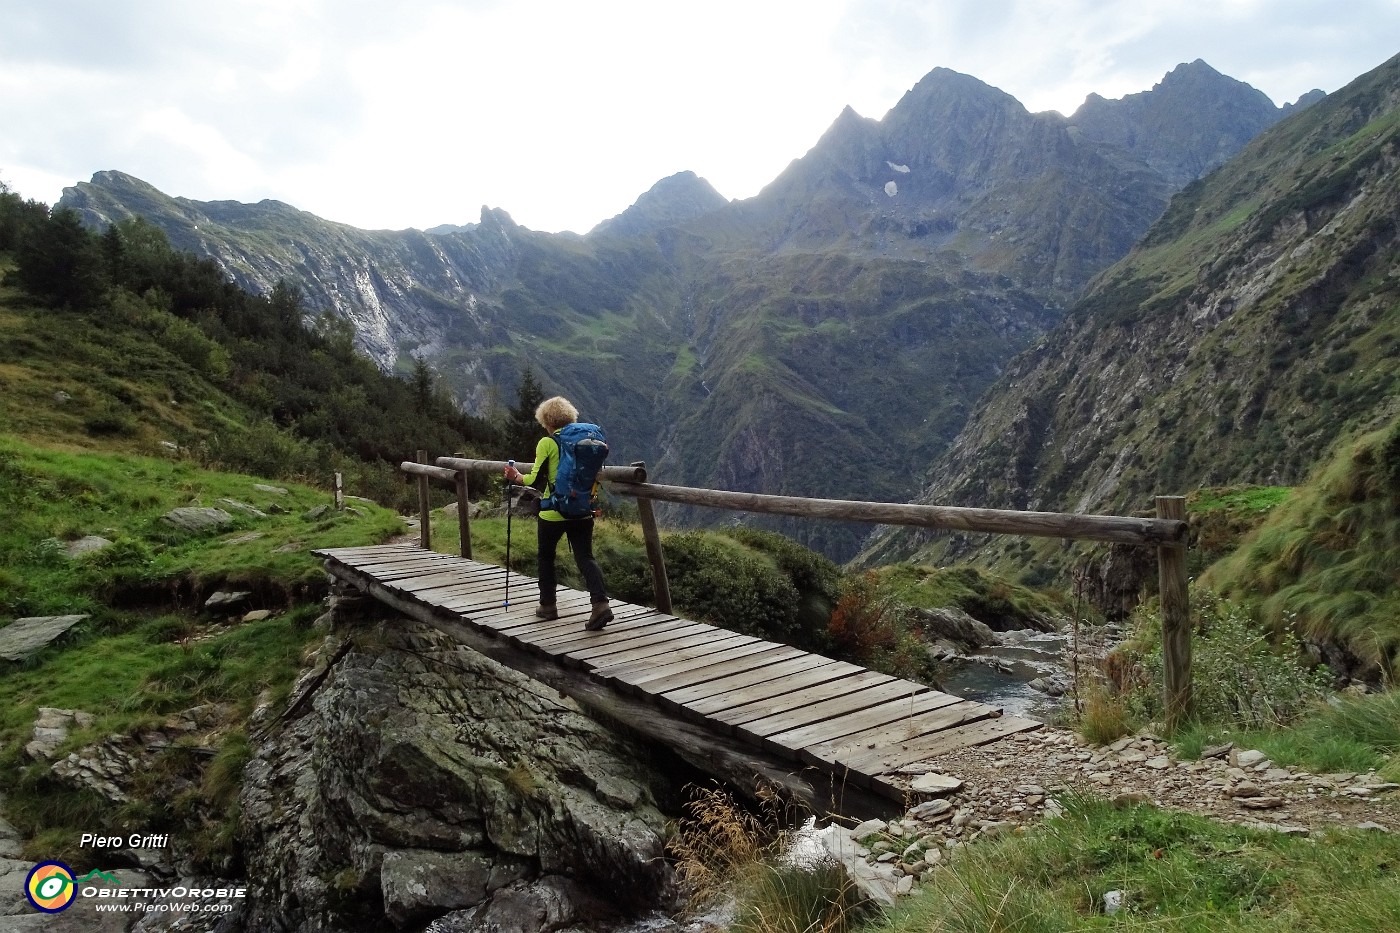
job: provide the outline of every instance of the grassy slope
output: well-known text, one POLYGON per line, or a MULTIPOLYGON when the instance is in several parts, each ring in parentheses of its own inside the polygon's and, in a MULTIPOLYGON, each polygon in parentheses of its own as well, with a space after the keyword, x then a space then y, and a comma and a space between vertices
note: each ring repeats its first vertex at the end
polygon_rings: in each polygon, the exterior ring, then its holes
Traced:
POLYGON ((1392 674, 1400 657, 1400 503, 1400 418, 1337 447, 1331 458, 1320 467, 1311 481, 1271 513, 1267 521, 1235 552, 1208 570, 1201 582, 1229 597, 1260 601, 1264 622, 1277 628, 1291 627, 1311 642, 1334 641, 1368 669, 1392 674))
MULTIPOLYGON (((10 788, 9 816, 21 830, 37 835, 30 845, 36 858, 70 854, 78 832, 92 829, 95 806, 107 827, 149 831, 178 826, 196 800, 231 802, 227 787, 172 802, 163 792, 107 813, 94 797, 53 784, 44 765, 30 764, 23 754, 39 707, 87 710, 99 716, 94 727, 72 736, 63 753, 113 734, 128 733, 195 705, 220 704, 225 714, 205 741, 235 760, 217 769, 197 767, 176 749, 156 757, 154 772, 197 782, 238 768, 246 749, 242 723, 259 702, 281 703, 302 666, 304 650, 324 634, 310 628, 326 583, 310 548, 377 542, 402 529, 398 515, 368 503, 355 503, 360 515, 346 511, 306 517, 313 507, 330 502, 325 491, 288 483, 284 495, 256 491, 258 478, 201 469, 186 461, 112 452, 62 450, 0 436, 0 507, 6 515, 0 547, 0 628, 23 616, 82 613, 90 616, 61 640, 18 664, 7 664, 0 680, 0 781, 10 788), (221 497, 284 510, 261 519, 237 513, 233 526, 204 536, 179 533, 159 518, 168 510, 196 502, 214 506, 221 497), (200 611, 204 598, 221 586, 253 592, 245 608, 265 607, 274 613, 267 620, 238 624, 243 609, 233 616, 200 611), (62 543, 88 534, 105 536, 113 546, 70 560, 62 543)), ((212 858, 224 851, 211 838, 227 831, 216 819, 196 844, 212 858)))

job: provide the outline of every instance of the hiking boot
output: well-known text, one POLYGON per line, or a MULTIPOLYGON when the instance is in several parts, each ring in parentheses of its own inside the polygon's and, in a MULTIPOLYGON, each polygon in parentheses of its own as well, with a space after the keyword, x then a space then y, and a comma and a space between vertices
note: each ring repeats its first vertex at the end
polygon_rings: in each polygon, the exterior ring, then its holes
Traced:
POLYGON ((592 611, 588 620, 585 625, 585 629, 591 631, 601 630, 609 622, 615 617, 607 599, 592 602, 592 611))
POLYGON ((557 620, 559 615, 555 604, 546 604, 540 603, 533 614, 536 618, 544 621, 557 620))

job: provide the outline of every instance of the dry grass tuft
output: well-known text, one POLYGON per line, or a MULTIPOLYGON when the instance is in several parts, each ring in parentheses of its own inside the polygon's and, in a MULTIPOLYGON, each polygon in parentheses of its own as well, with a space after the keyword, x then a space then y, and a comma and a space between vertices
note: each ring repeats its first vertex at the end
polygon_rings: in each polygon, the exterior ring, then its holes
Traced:
POLYGON ((731 933, 842 933, 852 927, 863 906, 863 899, 841 865, 828 857, 797 863, 788 856, 794 836, 795 812, 772 790, 761 790, 758 813, 744 809, 726 792, 717 788, 695 788, 668 850, 676 860, 677 872, 696 910, 727 906, 732 909, 731 933))

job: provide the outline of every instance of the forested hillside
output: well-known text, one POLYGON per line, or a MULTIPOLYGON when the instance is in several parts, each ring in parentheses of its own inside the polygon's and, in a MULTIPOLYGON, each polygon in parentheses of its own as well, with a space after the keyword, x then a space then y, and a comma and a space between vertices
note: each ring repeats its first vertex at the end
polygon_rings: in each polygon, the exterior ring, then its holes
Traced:
POLYGON ((327 314, 309 320, 299 288, 281 282, 263 297, 238 288, 213 262, 173 249, 158 228, 136 218, 112 226, 99 236, 83 227, 73 211, 53 210, 4 190, 0 196, 0 365, 6 390, 0 400, 0 431, 32 439, 149 452, 171 449, 204 462, 272 477, 306 476, 327 483, 332 471, 346 472, 354 491, 393 503, 402 493, 395 467, 421 447, 462 451, 499 442, 503 428, 464 414, 431 369, 419 363, 404 379, 385 374, 353 344, 353 332, 344 320, 327 314))

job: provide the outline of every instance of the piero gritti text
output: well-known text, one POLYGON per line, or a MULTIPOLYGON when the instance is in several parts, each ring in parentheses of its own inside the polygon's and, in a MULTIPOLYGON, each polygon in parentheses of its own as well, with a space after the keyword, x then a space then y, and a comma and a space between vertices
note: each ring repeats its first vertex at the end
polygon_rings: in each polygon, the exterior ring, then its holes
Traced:
POLYGON ((169 834, 144 834, 134 833, 124 837, 117 835, 101 835, 83 832, 80 837, 79 848, 110 849, 128 848, 133 849, 163 849, 169 846, 169 834))

